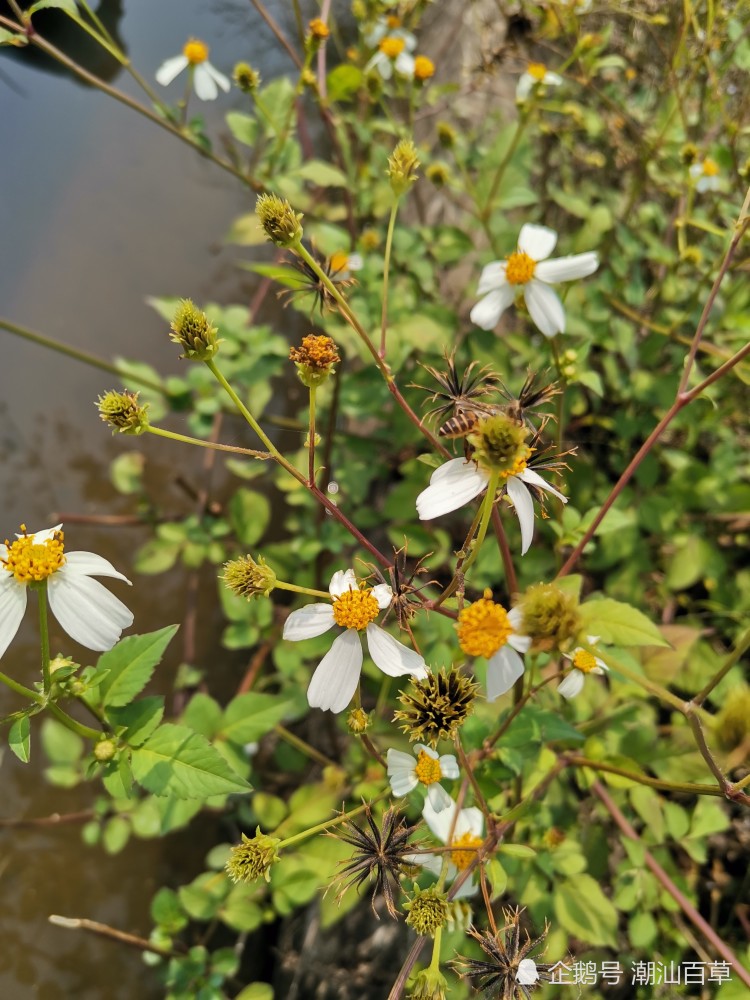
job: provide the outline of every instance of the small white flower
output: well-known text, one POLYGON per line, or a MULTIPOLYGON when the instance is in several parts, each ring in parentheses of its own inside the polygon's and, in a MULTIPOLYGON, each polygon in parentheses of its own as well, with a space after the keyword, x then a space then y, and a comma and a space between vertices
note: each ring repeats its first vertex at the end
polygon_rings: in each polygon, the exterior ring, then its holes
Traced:
POLYGON ((720 169, 717 163, 712 159, 708 157, 702 161, 692 164, 689 169, 690 176, 693 179, 696 191, 701 192, 719 190, 722 186, 722 179, 720 175, 720 169))
MULTIPOLYGON (((455 510, 468 503, 484 491, 491 475, 475 463, 461 458, 456 458, 448 461, 434 471, 430 480, 430 485, 416 498, 417 512, 421 520, 429 520, 455 510)), ((514 475, 508 476, 504 483, 508 497, 519 519, 522 539, 522 555, 528 551, 534 534, 534 508, 532 496, 526 485, 530 485, 552 494, 566 504, 567 498, 550 485, 538 474, 528 467, 514 475)))
POLYGON ((351 273, 361 270, 365 264, 360 254, 354 253, 350 254, 342 251, 337 251, 331 255, 328 261, 328 271, 331 278, 335 281, 347 280, 351 278, 351 273))
POLYGON ((123 603, 91 576, 103 576, 115 578, 130 584, 129 580, 102 557, 87 551, 64 552, 62 524, 38 532, 17 534, 15 541, 0 545, 0 657, 4 654, 17 632, 26 609, 28 587, 38 587, 45 581, 50 610, 66 633, 77 642, 91 650, 104 651, 113 647, 120 637, 122 630, 133 623, 133 615, 123 603))
POLYGON ((532 62, 528 64, 527 69, 519 78, 516 90, 516 101, 521 102, 525 101, 534 88, 549 86, 558 86, 563 83, 563 79, 558 74, 548 71, 544 64, 532 62))
MULTIPOLYGON (((473 807, 461 809, 456 816, 457 804, 451 799, 446 807, 438 812, 427 797, 424 806, 422 815, 433 835, 445 845, 452 847, 446 880, 451 882, 472 863, 476 855, 477 848, 481 847, 484 837, 484 817, 480 809, 473 807)), ((443 855, 416 854, 408 856, 407 861, 425 868, 433 874, 440 875, 443 855)), ((475 893, 476 889, 473 879, 467 880, 456 893, 454 899, 464 898, 475 893)))
POLYGON ((439 783, 443 778, 454 779, 459 776, 459 768, 455 756, 449 754, 441 755, 429 747, 421 744, 415 744, 414 750, 418 755, 416 761, 413 755, 391 748, 386 752, 387 769, 392 793, 398 797, 404 797, 421 783, 427 788, 427 797, 436 812, 440 812, 451 804, 450 796, 439 783))
POLYGON ((378 50, 365 66, 365 71, 376 69, 384 80, 388 80, 392 77, 394 69, 401 76, 408 78, 413 78, 415 62, 412 53, 416 46, 416 38, 408 32, 397 29, 380 37, 377 43, 378 50))
POLYGON ((519 653, 526 653, 531 646, 531 637, 518 634, 522 624, 522 615, 519 609, 508 610, 491 600, 491 591, 485 590, 483 598, 463 608, 459 614, 456 626, 460 648, 468 656, 485 658, 488 662, 487 679, 487 701, 492 702, 512 688, 516 681, 524 674, 524 664, 519 653))
POLYGON ((411 675, 419 679, 426 677, 427 671, 423 657, 399 642, 374 622, 375 617, 391 604, 392 590, 386 583, 365 589, 359 586, 353 569, 334 572, 329 588, 333 604, 312 604, 292 612, 284 624, 283 637, 291 641, 299 641, 320 635, 338 625, 346 630, 335 638, 331 647, 314 672, 307 694, 310 706, 337 712, 343 711, 351 701, 359 681, 363 660, 362 645, 358 633, 362 631, 366 633, 370 656, 378 668, 389 676, 411 675))
MULTIPOLYGON (((573 665, 571 670, 558 686, 558 692, 567 699, 571 699, 577 696, 582 690, 586 676, 590 673, 604 676, 607 670, 606 664, 598 657, 581 647, 577 647, 571 654, 563 654, 571 660, 573 665)), ((598 641, 598 637, 588 636, 589 645, 593 645, 598 641)))
POLYGON ((565 313, 562 303, 550 285, 587 276, 598 270, 598 257, 595 251, 548 260, 557 242, 557 233, 547 227, 526 223, 519 234, 517 250, 504 261, 493 261, 484 267, 479 281, 478 294, 482 297, 469 314, 472 322, 482 329, 489 330, 496 326, 503 312, 513 303, 517 291, 522 289, 526 305, 533 322, 545 336, 552 337, 565 331, 565 313))
POLYGON ((410 46, 410 51, 416 47, 416 37, 402 27, 402 19, 397 15, 389 15, 378 18, 374 25, 364 36, 365 43, 371 48, 376 47, 386 36, 404 39, 410 46))
POLYGON ((167 86, 185 69, 190 67, 194 92, 199 99, 205 101, 216 100, 220 88, 227 93, 230 89, 230 80, 208 62, 208 45, 196 39, 190 39, 185 45, 182 54, 168 59, 160 66, 156 73, 156 81, 163 86, 167 86))
POLYGON ((539 979, 539 973, 536 964, 532 959, 524 958, 519 962, 515 977, 517 982, 522 985, 534 985, 539 979))

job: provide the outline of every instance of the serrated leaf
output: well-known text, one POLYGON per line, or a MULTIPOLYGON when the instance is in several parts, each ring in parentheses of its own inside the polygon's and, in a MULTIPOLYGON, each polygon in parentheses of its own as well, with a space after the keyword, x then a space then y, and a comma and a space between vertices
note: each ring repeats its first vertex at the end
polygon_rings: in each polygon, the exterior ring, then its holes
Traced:
POLYGON ((252 147, 255 143, 258 133, 258 120, 247 114, 236 111, 232 111, 226 114, 226 123, 235 139, 245 145, 252 147))
POLYGON ((340 169, 322 160, 310 159, 294 172, 294 176, 303 178, 318 186, 325 187, 345 187, 348 183, 346 176, 340 169))
POLYGON ((143 742, 154 731, 161 721, 164 713, 164 696, 149 696, 122 707, 111 707, 107 712, 107 716, 110 722, 116 726, 125 728, 122 739, 131 746, 136 746, 143 742))
POLYGON ((28 715, 25 715, 14 721, 9 731, 8 739, 9 747, 16 757, 24 763, 28 763, 30 759, 30 720, 28 715))
POLYGON ((273 726, 284 718, 289 708, 288 702, 282 701, 276 696, 251 692, 237 696, 227 706, 218 736, 235 743, 242 744, 256 741, 269 732, 273 726))
POLYGON ((668 646, 657 626, 644 614, 630 605, 607 598, 586 601, 579 609, 584 631, 587 635, 597 635, 603 643, 621 646, 644 645, 668 646))
POLYGON ((53 8, 57 8, 62 10, 66 13, 72 15, 77 16, 78 12, 76 0, 37 0, 31 7, 29 7, 27 13, 31 15, 39 10, 53 8))
POLYGON ((588 874, 581 874, 571 879, 560 882, 554 888, 554 908, 555 914, 561 925, 570 933, 585 942, 593 945, 615 947, 618 918, 617 911, 612 903, 604 894, 598 882, 588 874))
POLYGON ((99 684, 99 696, 102 704, 106 707, 127 705, 143 689, 150 679, 156 666, 160 662, 165 649, 180 626, 172 625, 151 633, 126 637, 111 650, 105 653, 99 658, 97 669, 104 668, 108 671, 99 684))
POLYGON ((135 779, 146 789, 156 795, 177 797, 181 799, 202 798, 250 791, 251 786, 231 769, 224 759, 205 737, 183 726, 165 723, 143 745, 133 751, 131 763, 135 779))

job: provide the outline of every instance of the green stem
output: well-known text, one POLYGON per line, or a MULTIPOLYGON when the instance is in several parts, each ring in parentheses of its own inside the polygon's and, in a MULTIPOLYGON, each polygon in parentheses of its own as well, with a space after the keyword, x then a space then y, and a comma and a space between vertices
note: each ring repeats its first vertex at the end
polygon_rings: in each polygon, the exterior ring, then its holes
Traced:
POLYGON ((4 684, 10 689, 22 696, 39 704, 44 701, 43 696, 16 681, 4 673, 0 671, 0 683, 4 684))
POLYGON ((40 643, 41 647, 41 661, 43 681, 43 687, 45 695, 49 694, 51 687, 49 639, 47 607, 47 582, 44 580, 38 590, 40 643))
POLYGON ((380 357, 384 359, 386 354, 386 343, 387 329, 389 274, 393 234, 400 200, 395 196, 391 209, 388 226, 384 258, 384 266, 382 300, 380 357))
POLYGON ((670 791, 684 794, 707 795, 723 797, 724 792, 714 785, 673 782, 660 780, 599 761, 595 761, 584 757, 569 755, 562 755, 567 765, 618 775, 631 780, 636 783, 663 791, 670 791))
POLYGON ((241 414, 264 444, 270 453, 277 461, 283 459, 283 464, 287 464, 278 450, 261 428, 258 423, 221 372, 213 360, 205 360, 205 364, 230 397, 241 414))
POLYGON ((432 957, 429 968, 430 973, 439 973, 440 963, 441 940, 443 928, 441 926, 436 929, 433 945, 432 957))
MULTIPOLYGON (((329 820, 307 829, 286 839, 282 840, 278 846, 279 850, 306 839, 316 833, 321 832, 338 825, 366 811, 370 805, 364 804, 346 813, 340 814, 329 820)), ((375 801, 384 797, 385 793, 374 800, 375 801)))
POLYGON ((330 593, 292 584, 277 580, 275 584, 276 588, 307 595, 312 596, 325 598, 330 600, 330 593))
POLYGON ((480 550, 484 541, 494 505, 499 479, 499 472, 492 472, 487 487, 483 503, 482 512, 482 516, 476 538, 471 553, 462 568, 464 575, 474 562, 478 556, 480 550))
POLYGON ((743 633, 734 649, 726 658, 721 668, 692 701, 692 705, 696 706, 701 706, 708 696, 740 659, 750 647, 750 628, 743 633))
POLYGON ((316 761, 324 766, 336 766, 335 762, 282 725, 276 724, 273 731, 286 742, 302 753, 306 756, 316 761))
POLYGON ((228 445, 192 437, 150 425, 145 430, 151 434, 179 442, 210 449, 267 460, 272 457, 270 453, 228 445))
POLYGON ((81 723, 74 719, 61 709, 53 702, 48 702, 46 707, 63 725, 71 731, 84 738, 95 740, 99 740, 102 735, 101 731, 96 730, 81 723))
POLYGON ((309 484, 311 487, 315 485, 315 445, 316 423, 316 386, 310 386, 309 391, 309 418, 308 441, 309 454, 308 473, 309 484))

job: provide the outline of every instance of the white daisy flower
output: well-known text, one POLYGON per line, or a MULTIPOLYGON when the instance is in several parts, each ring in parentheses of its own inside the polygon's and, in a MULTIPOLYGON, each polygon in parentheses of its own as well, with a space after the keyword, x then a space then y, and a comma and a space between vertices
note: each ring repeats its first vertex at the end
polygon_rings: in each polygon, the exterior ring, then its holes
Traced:
POLYGON ((491 600, 491 590, 485 590, 483 598, 465 607, 460 611, 456 625, 460 649, 469 656, 486 658, 488 662, 487 679, 487 701, 492 702, 511 689, 524 672, 524 663, 519 653, 526 653, 531 645, 531 637, 517 634, 522 624, 522 616, 519 609, 506 610, 503 606, 491 600))
MULTIPOLYGON (((422 814, 432 834, 445 845, 451 847, 447 876, 447 881, 451 882, 472 863, 476 855, 476 851, 484 842, 484 816, 479 808, 473 807, 461 809, 456 816, 456 802, 451 799, 446 807, 438 812, 427 797, 422 814)), ((421 854, 408 855, 407 861, 425 868, 433 874, 440 875, 443 855, 421 854)), ((453 898, 458 899, 471 895, 477 890, 472 878, 464 883, 453 898)))
POLYGON ((328 260, 328 271, 331 278, 336 281, 349 280, 354 272, 361 270, 364 265, 363 257, 356 253, 348 253, 341 251, 337 251, 332 254, 328 260))
POLYGON ((545 336, 552 337, 565 331, 565 313, 562 303, 550 285, 587 276, 595 272, 599 264, 596 252, 589 252, 548 260, 557 242, 557 232, 541 225, 524 224, 519 235, 517 250, 508 256, 505 261, 493 261, 484 267, 479 281, 478 294, 483 296, 471 311, 470 318, 475 325, 486 330, 494 328, 505 310, 513 303, 517 291, 522 290, 527 308, 534 323, 545 336))
POLYGON ((167 86, 187 67, 191 73, 194 92, 199 99, 206 101, 215 100, 218 96, 219 88, 228 93, 230 89, 230 80, 208 62, 208 46, 200 40, 190 39, 184 46, 182 54, 168 59, 160 66, 156 73, 156 81, 163 86, 167 86))
MULTIPOLYGON (((571 699, 577 696, 583 688, 585 679, 588 674, 604 675, 607 670, 606 664, 598 657, 581 647, 577 647, 571 654, 564 654, 572 663, 572 669, 558 686, 558 692, 567 699, 571 699)), ((588 636, 589 645, 593 645, 598 641, 598 637, 588 636)))
POLYGON ((367 46, 374 49, 387 36, 401 38, 410 45, 410 52, 416 47, 416 37, 402 27, 402 19, 397 15, 389 15, 378 18, 374 25, 364 36, 364 40, 367 46))
POLYGON ((459 767, 454 754, 439 755, 436 751, 425 745, 415 744, 414 750, 417 754, 416 762, 413 755, 392 748, 388 749, 386 757, 388 775, 392 792, 397 797, 404 797, 421 783, 427 788, 427 797, 435 811, 440 812, 451 804, 450 796, 439 783, 443 778, 454 779, 459 776, 459 767))
POLYGON ((519 78, 516 90, 516 102, 524 102, 535 88, 548 86, 558 86, 563 83, 563 78, 555 73, 548 71, 544 64, 530 61, 526 70, 519 78))
POLYGON ((333 605, 318 603, 309 605, 291 613, 284 624, 283 637, 291 641, 299 641, 320 635, 338 625, 346 630, 335 638, 331 647, 314 672, 307 694, 309 706, 337 712, 343 711, 351 701, 359 681, 363 660, 362 645, 358 633, 365 631, 370 655, 378 668, 389 676, 411 675, 421 680, 427 674, 426 663, 421 655, 403 645, 373 622, 379 613, 390 605, 392 597, 391 587, 383 583, 371 588, 359 586, 353 569, 334 572, 329 588, 333 605))
POLYGON ((23 526, 15 541, 0 545, 0 657, 4 654, 17 632, 26 609, 28 589, 46 585, 50 610, 66 633, 77 642, 91 650, 104 651, 113 647, 120 638, 122 630, 133 623, 133 615, 127 607, 91 576, 107 576, 131 583, 125 576, 117 571, 106 559, 87 551, 64 552, 62 524, 30 534, 23 526))
POLYGON ((722 184, 722 180, 720 176, 720 167, 713 159, 706 157, 703 161, 692 164, 689 169, 689 172, 694 184, 696 191, 700 192, 720 190, 722 184))
MULTIPOLYGON (((460 457, 448 461, 434 471, 430 480, 430 485, 416 498, 417 512, 421 520, 429 520, 455 510, 468 503, 484 491, 490 478, 490 473, 474 462, 460 457)), ((534 505, 529 485, 552 494, 566 504, 568 499, 548 483, 522 460, 516 471, 505 478, 504 485, 509 499, 519 519, 522 541, 522 555, 528 551, 534 534, 534 505)))
POLYGON ((415 59, 412 53, 416 46, 416 38, 408 32, 398 30, 383 37, 378 42, 378 50, 365 66, 365 72, 376 68, 384 80, 390 80, 394 70, 401 76, 409 78, 414 77, 415 59))

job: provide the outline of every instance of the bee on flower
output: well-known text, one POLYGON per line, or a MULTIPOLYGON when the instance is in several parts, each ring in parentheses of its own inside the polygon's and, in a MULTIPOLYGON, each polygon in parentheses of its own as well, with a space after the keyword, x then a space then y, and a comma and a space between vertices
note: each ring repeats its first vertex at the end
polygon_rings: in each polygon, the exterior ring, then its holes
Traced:
POLYGON ((490 330, 496 326, 502 314, 514 301, 518 292, 522 292, 531 319, 546 337, 552 337, 565 331, 566 320, 563 305, 551 285, 588 276, 597 270, 599 261, 596 252, 587 252, 549 260, 557 242, 557 233, 548 227, 525 223, 520 232, 516 250, 503 261, 493 261, 484 267, 479 281, 478 294, 483 296, 470 312, 471 321, 481 329, 490 330))
POLYGON ((507 610, 492 600, 491 592, 488 588, 481 599, 463 608, 459 614, 456 626, 459 644, 463 652, 472 657, 480 657, 488 660, 487 679, 487 701, 492 702, 511 689, 524 672, 524 663, 519 653, 527 653, 531 644, 531 637, 519 634, 522 623, 522 615, 518 609, 507 610))
POLYGON ((156 81, 163 86, 168 86, 183 70, 188 69, 196 96, 203 101, 215 100, 218 96, 219 88, 225 92, 230 91, 230 80, 208 61, 209 48, 204 42, 191 38, 185 45, 181 54, 167 59, 156 72, 156 81))
POLYGON ((15 636, 25 613, 29 589, 46 589, 51 611, 63 629, 72 639, 91 650, 104 651, 113 647, 119 639, 123 629, 133 624, 133 613, 92 576, 105 576, 131 583, 103 557, 87 551, 65 552, 62 523, 51 528, 29 534, 23 524, 14 541, 6 541, 0 547, 0 657, 4 653, 15 636))
POLYGON ((720 168, 717 162, 710 157, 706 157, 704 160, 693 163, 689 168, 689 173, 696 190, 700 193, 719 190, 722 186, 722 179, 720 175, 720 168))
POLYGON ((426 787, 428 799, 436 812, 440 812, 450 806, 452 800, 439 782, 443 779, 456 779, 459 775, 459 768, 455 756, 450 754, 438 755, 437 751, 423 744, 416 744, 413 749, 417 757, 393 748, 388 749, 386 757, 388 777, 393 794, 398 797, 406 796, 420 784, 426 787))
MULTIPOLYGON (((589 674, 604 675, 607 671, 606 664, 598 657, 588 650, 581 647, 576 647, 571 654, 564 654, 571 662, 572 668, 558 686, 558 693, 568 700, 577 696, 583 688, 586 678, 589 674)), ((598 637, 588 636, 588 643, 593 646, 598 641, 598 637)))
POLYGON ((543 92, 543 88, 550 86, 560 86, 563 82, 563 78, 557 74, 548 70, 543 63, 530 62, 526 70, 519 78, 516 89, 516 101, 523 104, 532 92, 543 92))
POLYGON ((283 638, 298 641, 318 636, 337 626, 346 630, 335 638, 330 649, 316 668, 307 692, 309 706, 338 713, 349 705, 359 682, 363 661, 363 650, 359 633, 365 633, 371 658, 382 672, 392 677, 407 675, 422 679, 428 673, 422 656, 402 644, 374 622, 375 618, 391 604, 392 590, 388 584, 380 584, 370 588, 358 582, 353 569, 333 573, 329 588, 332 604, 315 603, 292 612, 284 623, 283 638))

